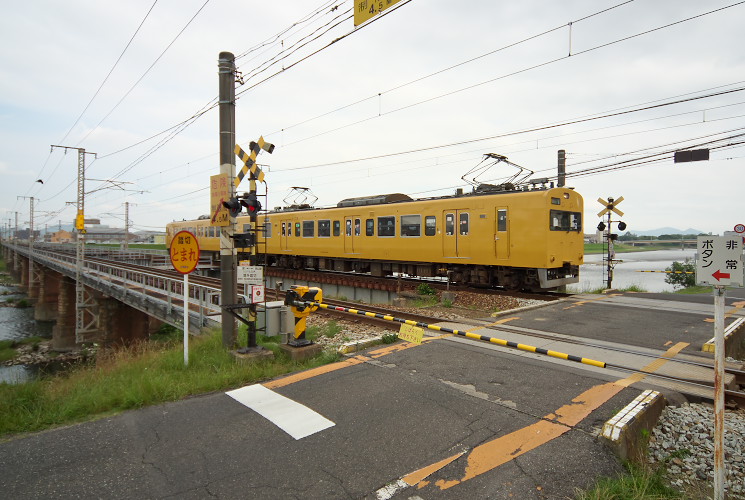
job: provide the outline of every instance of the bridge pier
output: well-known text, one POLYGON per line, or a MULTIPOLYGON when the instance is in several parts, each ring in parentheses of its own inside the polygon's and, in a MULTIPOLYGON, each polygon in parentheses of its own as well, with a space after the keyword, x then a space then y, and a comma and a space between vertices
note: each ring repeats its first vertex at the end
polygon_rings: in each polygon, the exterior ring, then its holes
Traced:
POLYGON ((50 269, 42 267, 39 271, 40 277, 40 283, 37 302, 35 306, 34 319, 40 321, 56 321, 59 309, 58 300, 60 289, 60 282, 62 275, 50 269))
POLYGON ((103 343, 112 343, 129 344, 135 341, 148 339, 150 332, 150 319, 149 315, 117 300, 106 296, 100 296, 95 299, 99 305, 99 328, 103 337, 103 343))
POLYGON ((74 349, 76 345, 75 331, 76 325, 76 299, 75 280, 66 276, 62 276, 58 285, 57 315, 55 324, 52 331, 52 348, 57 351, 68 351, 74 349))
POLYGON ((20 280, 19 282, 21 287, 27 290, 28 288, 28 271, 29 259, 25 258, 21 258, 20 261, 20 277, 19 275, 20 280))

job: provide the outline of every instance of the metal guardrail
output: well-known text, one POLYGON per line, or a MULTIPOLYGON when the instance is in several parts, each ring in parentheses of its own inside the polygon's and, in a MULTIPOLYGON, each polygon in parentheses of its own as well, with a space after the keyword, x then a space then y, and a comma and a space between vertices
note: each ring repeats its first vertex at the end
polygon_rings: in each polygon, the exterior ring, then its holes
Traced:
MULTIPOLYGON (((165 276, 154 268, 152 272, 131 269, 126 264, 113 262, 105 263, 84 261, 84 274, 85 284, 105 293, 109 289, 117 289, 119 293, 113 294, 118 300, 133 306, 145 300, 159 302, 163 304, 166 317, 158 318, 182 329, 182 321, 177 321, 177 315, 171 314, 183 310, 183 305, 175 306, 174 302, 183 303, 183 278, 165 276)), ((219 303, 220 289, 216 287, 189 283, 188 292, 190 308, 190 324, 200 329, 209 322, 216 323, 220 321, 209 316, 220 318, 222 312, 219 303), (197 313, 193 313, 196 305, 197 313)), ((37 262, 70 277, 75 277, 75 255, 52 251, 34 247, 31 258, 37 262)), ((4 242, 3 244, 22 255, 29 257, 30 251, 29 247, 15 245, 4 242)), ((88 247, 85 255, 90 255, 88 247)))

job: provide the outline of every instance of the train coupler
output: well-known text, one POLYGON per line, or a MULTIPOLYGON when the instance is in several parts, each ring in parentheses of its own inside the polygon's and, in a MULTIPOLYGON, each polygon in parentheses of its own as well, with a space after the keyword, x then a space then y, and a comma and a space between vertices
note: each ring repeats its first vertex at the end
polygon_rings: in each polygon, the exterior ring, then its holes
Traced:
POLYGON ((306 326, 307 318, 310 314, 318 309, 318 305, 310 305, 310 303, 322 303, 322 290, 317 287, 312 287, 297 285, 293 285, 286 293, 285 304, 290 306, 295 320, 294 331, 288 345, 295 347, 304 347, 313 344, 311 340, 306 338, 306 326))

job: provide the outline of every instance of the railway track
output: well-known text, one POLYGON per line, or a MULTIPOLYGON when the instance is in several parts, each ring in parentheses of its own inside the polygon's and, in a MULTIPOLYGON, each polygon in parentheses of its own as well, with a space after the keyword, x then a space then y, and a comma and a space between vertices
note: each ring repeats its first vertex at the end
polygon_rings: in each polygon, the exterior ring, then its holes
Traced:
MULTIPOLYGON (((339 309, 350 309, 362 312, 355 315, 355 318, 394 331, 398 330, 401 323, 380 318, 384 316, 399 315, 390 307, 381 307, 326 298, 323 302, 331 307, 318 310, 324 313, 339 317, 349 317, 350 314, 339 309)), ((506 325, 489 328, 508 333, 519 333, 538 340, 559 341, 579 346, 598 348, 613 352, 653 358, 658 358, 662 356, 627 348, 612 347, 575 338, 568 338, 545 332, 527 331, 506 325)), ((655 373, 646 372, 630 367, 618 364, 605 364, 606 367, 631 373, 644 373, 646 376, 675 382, 711 392, 711 399, 713 399, 713 388, 710 384, 688 378, 667 376, 655 373)), ((400 313, 400 318, 426 326, 444 322, 453 322, 454 320, 434 316, 430 314, 414 313, 407 311, 400 313)), ((153 275, 172 278, 182 276, 174 271, 127 264, 127 268, 145 271, 153 275)), ((740 408, 745 408, 745 392, 741 390, 727 389, 724 394, 728 401, 733 402, 740 408)), ((194 283, 220 288, 220 279, 194 275, 189 279, 194 283)), ((671 358, 667 362, 684 364, 714 371, 710 363, 671 358)), ((745 370, 729 367, 724 372, 733 375, 740 386, 745 380, 745 370)), ((557 300, 560 296, 552 296, 529 294, 520 294, 516 296, 531 298, 539 297, 544 300, 557 300)), ((459 322, 479 326, 486 323, 477 321, 458 319, 459 322)), ((284 299, 275 290, 268 290, 266 295, 273 295, 276 300, 284 299)), ((488 294, 504 295, 508 292, 490 290, 481 292, 488 294)), ((98 259, 92 258, 88 260, 110 263, 109 259, 98 259)), ((450 286, 451 290, 459 288, 450 286)))
MULTIPOLYGON (((394 331, 398 330, 402 322, 414 322, 425 329, 429 325, 446 322, 454 322, 454 320, 407 312, 398 313, 390 308, 371 306, 334 300, 324 300, 327 308, 317 309, 321 313, 336 316, 345 316, 349 318, 350 314, 339 309, 353 309, 355 318, 394 331), (396 321, 383 319, 379 316, 394 316, 396 321)), ((542 332, 528 331, 506 325, 488 327, 496 332, 515 333, 539 340, 559 341, 564 343, 604 350, 609 352, 620 353, 656 359, 663 358, 662 353, 651 353, 629 348, 613 347, 579 339, 542 332)), ((709 395, 704 398, 713 401, 714 389, 712 384, 698 379, 671 376, 642 370, 616 363, 602 363, 603 367, 630 373, 641 373, 648 377, 669 381, 684 386, 681 392, 685 393, 685 387, 690 388, 689 396, 701 397, 702 391, 709 395)), ((731 366, 725 368, 725 373, 734 376, 738 389, 725 389, 725 397, 728 402, 736 404, 740 408, 745 408, 745 392, 741 388, 745 379, 745 370, 731 366)), ((684 359, 668 358, 666 362, 686 365, 711 371, 711 380, 714 379, 712 363, 684 359)), ((456 322, 480 326, 487 324, 486 322, 469 320, 459 320, 456 322)), ((439 332, 444 330, 440 327, 435 327, 439 332)))

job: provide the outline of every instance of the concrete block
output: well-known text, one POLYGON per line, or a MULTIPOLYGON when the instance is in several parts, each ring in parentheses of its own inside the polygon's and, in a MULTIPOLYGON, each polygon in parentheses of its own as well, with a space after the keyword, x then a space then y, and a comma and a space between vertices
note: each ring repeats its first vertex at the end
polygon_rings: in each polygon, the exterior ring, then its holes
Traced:
POLYGON ((288 344, 282 344, 278 347, 284 352, 294 361, 302 361, 313 357, 321 353, 323 349, 320 344, 312 344, 300 347, 295 347, 288 344))
POLYGON ((259 347, 251 350, 249 352, 243 353, 236 351, 231 351, 231 353, 237 362, 244 364, 252 363, 264 359, 270 359, 274 357, 274 352, 268 349, 259 347))
POLYGON ((612 418, 605 423, 601 435, 601 440, 614 451, 621 460, 638 461, 643 458, 646 446, 646 436, 649 436, 666 404, 665 399, 659 391, 646 390, 612 418))

